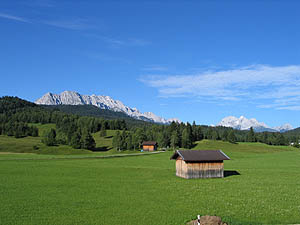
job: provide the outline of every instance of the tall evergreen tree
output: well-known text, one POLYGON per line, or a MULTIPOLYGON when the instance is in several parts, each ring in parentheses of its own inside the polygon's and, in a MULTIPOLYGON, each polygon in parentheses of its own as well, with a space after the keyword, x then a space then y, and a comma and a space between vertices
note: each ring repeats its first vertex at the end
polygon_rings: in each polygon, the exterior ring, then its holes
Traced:
POLYGON ((48 146, 54 146, 56 143, 56 133, 55 129, 51 128, 51 130, 47 133, 46 134, 42 140, 42 142, 48 146))
POLYGON ((96 147, 96 144, 94 139, 90 133, 86 130, 85 130, 82 135, 81 138, 81 148, 86 149, 92 150, 93 149, 96 147))
POLYGON ((224 141, 228 141, 228 132, 226 128, 223 132, 222 137, 223 142, 224 141))
POLYGON ((79 131, 75 132, 71 138, 70 143, 71 146, 76 149, 80 149, 81 147, 81 136, 79 132, 77 132, 79 131))
POLYGON ((251 126, 249 133, 248 131, 247 140, 249 142, 256 142, 256 139, 254 131, 252 127, 251 126))
POLYGON ((219 139, 219 135, 217 131, 218 130, 213 130, 212 133, 212 140, 218 140, 219 139))
POLYGON ((185 128, 182 133, 182 141, 181 139, 182 147, 184 148, 188 148, 188 149, 192 147, 193 142, 192 135, 190 129, 186 128, 185 128))
POLYGON ((121 140, 120 146, 120 150, 125 150, 127 147, 126 141, 127 139, 127 134, 125 130, 126 129, 124 129, 121 134, 121 137, 120 142, 121 140))
POLYGON ((234 131, 235 130, 230 130, 228 134, 227 140, 231 143, 236 143, 236 137, 234 131))
POLYGON ((276 138, 275 143, 277 145, 286 145, 286 140, 284 136, 280 133, 279 133, 276 138))
POLYGON ((145 131, 141 128, 137 128, 135 132, 135 137, 138 143, 139 147, 141 146, 143 141, 146 141, 146 137, 147 138, 145 134, 145 131))
POLYGON ((206 134, 206 138, 211 140, 212 139, 212 135, 213 129, 210 127, 209 127, 206 134))
POLYGON ((179 131, 174 130, 172 133, 170 143, 171 141, 171 146, 174 150, 176 147, 179 147, 180 140, 180 136, 178 132, 179 131))
POLYGON ((132 134, 130 131, 127 135, 126 142, 126 149, 131 150, 135 149, 134 148, 133 139, 132 134))
POLYGON ((159 133, 158 136, 158 143, 159 147, 165 148, 169 146, 170 140, 169 136, 167 135, 166 131, 163 131, 159 133))
POLYGON ((121 149, 121 135, 119 130, 117 130, 115 136, 113 138, 113 147, 117 149, 119 152, 121 149))

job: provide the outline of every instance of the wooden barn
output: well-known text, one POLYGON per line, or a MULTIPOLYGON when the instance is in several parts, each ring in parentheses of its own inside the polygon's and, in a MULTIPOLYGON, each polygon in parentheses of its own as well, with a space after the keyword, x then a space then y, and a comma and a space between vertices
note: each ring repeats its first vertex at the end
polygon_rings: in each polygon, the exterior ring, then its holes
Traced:
POLYGON ((157 142, 153 141, 144 141, 142 144, 143 150, 146 151, 153 151, 157 150, 157 142))
POLYGON ((188 179, 195 178, 220 178, 224 177, 224 165, 223 160, 231 160, 225 153, 220 150, 177 150, 170 159, 172 160, 176 160, 176 176, 188 179))

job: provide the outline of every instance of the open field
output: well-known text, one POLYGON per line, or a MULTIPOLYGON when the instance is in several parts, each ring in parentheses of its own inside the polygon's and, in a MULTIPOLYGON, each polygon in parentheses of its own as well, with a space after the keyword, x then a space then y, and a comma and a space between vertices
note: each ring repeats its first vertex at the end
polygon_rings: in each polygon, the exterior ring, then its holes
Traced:
MULTIPOLYGON (((73 149, 72 147, 65 145, 61 145, 48 147, 41 142, 42 137, 46 132, 52 128, 56 128, 54 124, 29 124, 38 127, 39 131, 40 137, 29 137, 19 138, 11 137, 4 135, 0 135, 0 152, 27 153, 31 153, 30 155, 34 154, 55 155, 70 155, 95 154, 99 155, 114 154, 118 153, 112 146, 112 138, 116 131, 112 130, 107 130, 107 137, 100 137, 98 132, 92 135, 96 142, 96 150, 93 152, 88 150, 80 149, 73 149), (35 145, 38 149, 34 148, 35 145)), ((132 151, 126 151, 129 153, 132 151)), ((27 154, 21 154, 24 156, 27 154)))
POLYGON ((131 154, 140 153, 137 151, 124 151, 120 152, 115 149, 110 145, 112 137, 106 138, 96 138, 96 151, 93 151, 81 149, 73 149, 72 147, 65 145, 53 146, 49 147, 43 144, 40 137, 31 137, 19 138, 9 137, 4 135, 0 135, 0 160, 11 159, 9 160, 18 159, 37 159, 70 158, 86 158, 106 156, 112 155, 123 154, 131 154), (34 146, 38 147, 38 149, 33 149, 34 146), (102 142, 103 141, 99 139, 108 139, 102 142))
MULTIPOLYGON (((1 160, 0 181, 1 189, 0 224, 127 224, 147 224, 151 225, 168 224, 182 224, 194 218, 198 214, 218 215, 231 224, 294 224, 300 222, 300 150, 287 147, 275 147, 258 144, 245 143, 234 145, 229 143, 208 141, 204 140, 197 145, 204 149, 221 149, 233 159, 225 162, 225 171, 238 171, 241 175, 228 176, 222 179, 186 180, 175 176, 175 162, 168 159, 172 153, 168 152, 150 156, 107 159, 61 160, 1 160), (264 149, 261 154, 257 149, 264 149)), ((0 158, 4 159, 5 154, 1 154, 0 158)))

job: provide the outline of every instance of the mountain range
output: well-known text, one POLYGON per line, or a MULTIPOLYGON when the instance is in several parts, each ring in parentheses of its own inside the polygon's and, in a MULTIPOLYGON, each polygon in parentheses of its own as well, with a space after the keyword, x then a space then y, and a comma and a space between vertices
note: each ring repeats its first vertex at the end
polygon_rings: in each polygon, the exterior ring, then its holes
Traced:
POLYGON ((76 92, 72 91, 65 91, 59 94, 54 94, 49 92, 34 102, 37 104, 42 105, 93 105, 101 109, 106 109, 111 110, 117 112, 121 112, 133 118, 145 121, 164 124, 168 124, 173 121, 178 122, 182 122, 180 120, 175 118, 167 119, 158 116, 151 112, 147 112, 143 113, 138 110, 139 109, 129 107, 125 105, 119 100, 115 100, 109 96, 95 95, 88 96, 90 95, 82 95, 76 92))
POLYGON ((238 118, 233 116, 230 116, 223 118, 219 124, 216 125, 219 126, 231 127, 238 130, 249 130, 251 127, 255 130, 253 131, 260 132, 266 131, 273 132, 285 132, 293 129, 293 127, 289 124, 288 123, 281 126, 275 127, 270 127, 264 123, 262 122, 258 122, 255 118, 249 119, 245 118, 247 117, 242 116, 238 118))
MULTIPOLYGON (((101 109, 111 110, 111 111, 123 113, 128 116, 132 118, 144 121, 164 124, 168 124, 173 121, 178 122, 182 122, 176 118, 166 119, 156 115, 151 112, 147 112, 141 113, 138 109, 129 107, 125 105, 119 100, 115 100, 109 96, 97 95, 82 95, 76 92, 72 91, 65 91, 59 94, 54 94, 49 92, 34 102, 37 104, 42 105, 51 105, 55 106, 62 105, 92 105, 97 107, 101 109)), ((281 126, 275 127, 270 127, 264 123, 258 121, 254 118, 248 119, 246 117, 242 116, 238 118, 233 116, 229 116, 222 119, 216 126, 220 126, 231 127, 238 130, 248 130, 252 127, 257 132, 269 131, 270 132, 284 132, 294 129, 290 124, 285 124, 281 126)))

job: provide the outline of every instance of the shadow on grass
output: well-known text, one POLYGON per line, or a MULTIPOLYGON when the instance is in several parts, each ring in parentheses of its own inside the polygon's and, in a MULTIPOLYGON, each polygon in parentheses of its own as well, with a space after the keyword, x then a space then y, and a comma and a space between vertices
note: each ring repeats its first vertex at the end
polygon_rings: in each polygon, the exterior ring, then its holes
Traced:
POLYGON ((92 151, 95 152, 105 152, 111 150, 111 148, 109 147, 105 146, 103 147, 98 147, 93 149, 92 151))
POLYGON ((106 136, 105 139, 108 139, 114 137, 112 136, 106 136))
POLYGON ((195 143, 193 143, 191 147, 191 149, 196 147, 198 145, 195 143))
POLYGON ((238 171, 232 170, 225 170, 224 173, 224 177, 234 176, 237 175, 241 175, 238 171))

